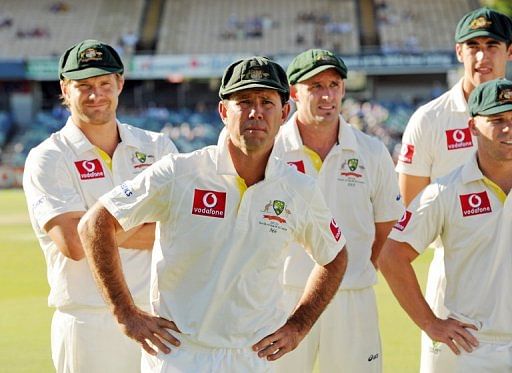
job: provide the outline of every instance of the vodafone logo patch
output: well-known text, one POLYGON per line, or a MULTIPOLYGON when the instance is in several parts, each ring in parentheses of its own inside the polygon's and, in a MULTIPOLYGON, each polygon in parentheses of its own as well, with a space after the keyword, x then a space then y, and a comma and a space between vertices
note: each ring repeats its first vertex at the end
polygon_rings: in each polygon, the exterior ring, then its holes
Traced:
POLYGON ((393 227, 395 229, 402 231, 405 229, 409 222, 412 215, 412 214, 410 211, 406 210, 405 212, 400 219, 400 220, 397 221, 393 227))
POLYGON ((415 151, 414 145, 410 144, 403 143, 401 147, 400 156, 399 154, 398 160, 404 163, 408 163, 408 164, 412 163, 413 156, 414 154, 414 149, 415 151))
POLYGON ((87 180, 99 178, 104 178, 105 176, 101 163, 97 158, 92 160, 86 160, 78 161, 74 162, 75 165, 80 175, 80 180, 87 180))
POLYGON ((493 212, 492 211, 489 198, 486 191, 482 191, 484 192, 461 195, 459 196, 461 204, 461 208, 463 216, 464 217, 482 214, 493 212))
POLYGON ((195 189, 192 210, 192 214, 197 215, 208 216, 220 218, 224 218, 225 212, 226 196, 226 192, 222 192, 207 190, 195 189))
POLYGON ((471 147, 473 146, 473 142, 469 128, 462 128, 460 129, 446 130, 447 148, 448 150, 452 150, 471 147))
POLYGON ((298 172, 305 173, 305 169, 304 162, 301 160, 297 161, 291 161, 287 162, 288 164, 289 165, 296 168, 298 172))
POLYGON ((330 229, 336 241, 339 241, 340 237, 341 239, 342 232, 340 227, 339 227, 334 219, 335 218, 333 218, 330 223, 330 229))

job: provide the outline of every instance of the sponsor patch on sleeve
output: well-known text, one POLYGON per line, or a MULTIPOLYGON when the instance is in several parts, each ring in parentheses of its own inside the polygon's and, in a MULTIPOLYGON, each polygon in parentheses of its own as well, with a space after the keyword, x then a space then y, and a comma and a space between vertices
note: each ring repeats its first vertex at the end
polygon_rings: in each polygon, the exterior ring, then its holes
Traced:
POLYGON ((398 160, 404 163, 408 163, 408 164, 412 163, 413 158, 415 149, 414 145, 410 144, 403 143, 401 147, 400 156, 399 154, 398 160))
POLYGON ((342 233, 341 229, 337 224, 334 218, 333 217, 330 223, 330 229, 333 236, 337 242, 340 240, 342 233))
POLYGON ((297 161, 291 161, 287 162, 288 164, 289 165, 296 168, 298 172, 305 173, 305 169, 304 162, 301 160, 297 161))
POLYGON ((465 217, 482 214, 493 212, 492 211, 489 198, 486 191, 481 192, 461 195, 459 196, 461 205, 461 209, 463 217, 465 217))
POLYGON ((198 215, 214 217, 219 218, 224 218, 225 213, 226 197, 226 192, 223 192, 207 190, 195 189, 194 194, 193 204, 191 213, 194 215, 198 215))
POLYGON ((409 222, 411 218, 412 214, 410 211, 406 210, 402 216, 395 224, 393 227, 395 229, 402 231, 405 229, 409 222))

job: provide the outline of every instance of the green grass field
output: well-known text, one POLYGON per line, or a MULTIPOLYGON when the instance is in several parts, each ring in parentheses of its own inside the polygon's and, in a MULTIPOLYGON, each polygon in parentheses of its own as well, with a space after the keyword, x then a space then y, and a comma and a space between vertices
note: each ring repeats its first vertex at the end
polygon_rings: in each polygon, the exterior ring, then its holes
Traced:
MULTIPOLYGON (((0 372, 13 372, 40 373, 53 371, 50 354, 50 326, 52 311, 47 305, 48 288, 44 258, 30 226, 25 201, 21 190, 0 190, 0 290, 0 372)), ((379 284, 376 288, 379 307, 383 347, 384 373, 417 372, 419 368, 419 331, 400 308, 384 280, 380 278, 379 284)), ((414 265, 423 284, 431 257, 431 252, 418 258, 414 265)))

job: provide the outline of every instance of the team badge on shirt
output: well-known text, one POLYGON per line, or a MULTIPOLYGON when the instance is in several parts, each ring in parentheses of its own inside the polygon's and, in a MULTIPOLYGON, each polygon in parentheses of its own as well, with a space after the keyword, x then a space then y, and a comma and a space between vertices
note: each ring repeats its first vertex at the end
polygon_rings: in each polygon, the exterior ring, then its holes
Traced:
POLYGON ((364 180, 362 171, 365 170, 365 166, 361 164, 358 158, 351 158, 343 161, 340 167, 340 173, 338 179, 339 181, 343 181, 347 183, 347 185, 352 187, 358 184, 364 184, 364 180))
POLYGON ((131 158, 132 163, 134 168, 137 169, 144 168, 148 167, 153 164, 154 160, 154 155, 149 155, 139 151, 135 151, 131 158))
POLYGON ((192 215, 198 215, 207 216, 219 218, 224 218, 225 213, 226 197, 226 192, 223 192, 207 190, 195 189, 192 210, 192 215))
POLYGON ((415 149, 414 145, 410 144, 403 143, 401 147, 400 156, 399 154, 398 160, 404 163, 406 163, 411 164, 413 159, 415 149))
POLYGON ((296 168, 298 172, 305 173, 305 166, 303 161, 301 160, 297 161, 290 161, 286 163, 291 166, 296 168))
POLYGON ((264 210, 263 208, 262 212, 268 213, 263 215, 263 218, 270 221, 275 221, 279 223, 286 223, 286 217, 291 214, 290 210, 286 206, 285 202, 278 200, 270 201, 265 205, 264 210))
POLYGON ((482 214, 493 212, 492 211, 489 198, 486 191, 478 193, 474 193, 462 195, 459 196, 460 200, 462 213, 463 217, 465 217, 482 214))
POLYGON ((75 166, 79 173, 81 180, 87 180, 100 178, 104 178, 105 176, 101 162, 97 158, 92 160, 83 160, 74 162, 75 166))
POLYGON ((473 143, 471 135, 469 128, 462 128, 458 129, 446 130, 447 148, 449 150, 454 150, 464 148, 472 147, 473 143))
POLYGON ((292 213, 285 202, 281 200, 270 200, 264 207, 264 208, 260 211, 264 213, 262 217, 264 219, 259 222, 259 224, 264 226, 268 226, 271 233, 277 233, 277 230, 288 231, 285 225, 287 217, 291 215, 292 213))
POLYGON ((395 224, 393 227, 395 229, 402 231, 405 229, 409 222, 411 218, 412 214, 410 211, 406 210, 404 214, 402 216, 395 224))

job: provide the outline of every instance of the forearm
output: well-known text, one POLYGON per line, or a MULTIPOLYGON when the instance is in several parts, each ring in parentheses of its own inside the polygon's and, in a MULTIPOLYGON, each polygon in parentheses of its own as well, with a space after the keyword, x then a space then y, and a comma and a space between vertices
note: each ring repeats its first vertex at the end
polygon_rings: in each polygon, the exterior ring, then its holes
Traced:
POLYGON ((116 240, 116 226, 113 217, 100 205, 95 205, 89 211, 81 220, 78 227, 80 236, 88 262, 95 279, 104 298, 110 305, 118 320, 125 312, 135 308, 134 303, 123 275, 121 262, 116 240))
POLYGON ((415 273, 411 263, 408 261, 396 256, 392 258, 382 258, 379 262, 381 271, 394 295, 402 307, 417 326, 424 330, 429 324, 433 322, 436 318, 426 301, 423 295, 415 273))
POLYGON ((155 233, 156 223, 147 223, 133 228, 128 231, 120 231, 116 236, 117 243, 121 247, 133 249, 146 250, 150 250, 152 249, 155 237, 155 233))
POLYGON ((347 256, 346 249, 343 249, 332 262, 324 266, 316 265, 310 275, 304 292, 297 306, 288 320, 288 323, 295 325, 303 334, 307 334, 313 325, 320 316, 338 289, 346 269, 347 263, 347 256))
POLYGON ((391 221, 375 223, 375 235, 374 240, 372 246, 371 257, 370 259, 376 269, 378 269, 378 259, 382 250, 384 244, 392 228, 396 222, 396 220, 391 221))

